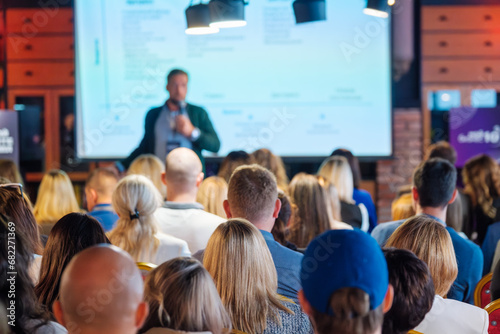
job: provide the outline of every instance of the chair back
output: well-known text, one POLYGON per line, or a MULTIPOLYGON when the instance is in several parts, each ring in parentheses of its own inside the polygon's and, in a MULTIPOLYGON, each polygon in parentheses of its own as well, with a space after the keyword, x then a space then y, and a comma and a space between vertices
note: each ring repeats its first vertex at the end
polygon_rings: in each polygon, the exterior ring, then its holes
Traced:
POLYGON ((158 266, 155 264, 144 262, 137 262, 136 264, 141 273, 143 280, 145 280, 145 279, 151 270, 155 269, 158 266))
POLYGON ((480 280, 477 285, 474 292, 474 304, 479 307, 481 308, 485 308, 490 302, 491 304, 491 291, 490 289, 492 277, 492 273, 489 273, 480 280))
POLYGON ((491 334, 500 334, 500 300, 495 300, 487 305, 484 309, 488 312, 489 318, 489 324, 488 333, 491 334))

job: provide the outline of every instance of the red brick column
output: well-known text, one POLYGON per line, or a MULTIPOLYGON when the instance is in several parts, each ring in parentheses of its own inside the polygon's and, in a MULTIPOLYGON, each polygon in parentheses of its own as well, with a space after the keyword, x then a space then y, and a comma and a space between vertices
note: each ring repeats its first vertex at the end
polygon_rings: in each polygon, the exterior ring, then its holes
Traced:
POLYGON ((398 109, 394 110, 393 139, 394 146, 393 159, 389 160, 381 160, 377 162, 377 202, 378 218, 379 222, 391 221, 391 204, 400 186, 410 184, 413 171, 417 165, 421 162, 423 149, 423 138, 422 115, 420 109, 398 109))

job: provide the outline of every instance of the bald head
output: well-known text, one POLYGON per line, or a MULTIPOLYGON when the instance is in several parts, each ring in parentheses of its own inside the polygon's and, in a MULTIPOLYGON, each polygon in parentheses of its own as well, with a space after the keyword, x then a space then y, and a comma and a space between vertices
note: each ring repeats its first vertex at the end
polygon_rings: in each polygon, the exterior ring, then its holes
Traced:
POLYGON ((141 275, 136 265, 130 255, 115 246, 107 245, 98 245, 84 250, 75 256, 70 262, 64 272, 61 280, 59 301, 54 304, 54 313, 58 321, 64 325, 70 333, 135 333, 141 327, 147 312, 147 307, 143 301, 143 283, 141 275))
POLYGON ((194 194, 194 198, 192 201, 194 202, 199 185, 203 179, 202 164, 199 158, 195 152, 186 148, 178 148, 173 150, 167 155, 165 165, 165 172, 163 176, 164 181, 167 187, 167 199, 170 201, 180 196, 189 195, 190 199, 194 194))

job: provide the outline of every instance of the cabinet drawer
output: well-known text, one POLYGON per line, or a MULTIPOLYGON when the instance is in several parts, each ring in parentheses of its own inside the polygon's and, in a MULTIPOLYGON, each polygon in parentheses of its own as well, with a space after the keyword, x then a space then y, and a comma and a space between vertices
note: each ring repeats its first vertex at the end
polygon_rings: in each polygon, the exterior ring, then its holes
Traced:
POLYGON ((459 83, 467 82, 472 83, 484 84, 485 82, 500 81, 500 60, 426 60, 422 62, 422 78, 423 82, 428 83, 450 82, 459 83))
POLYGON ((483 33, 451 34, 424 34, 422 36, 422 55, 424 56, 496 56, 500 55, 500 35, 483 33))
POLYGON ((19 9, 8 9, 6 16, 6 25, 7 33, 15 33, 20 34, 24 37, 33 37, 40 33, 69 33, 73 32, 73 12, 71 8, 58 8, 54 9, 46 8, 19 9))
POLYGON ((426 6, 422 7, 422 30, 451 30, 455 31, 466 30, 491 30, 500 28, 500 6, 496 5, 470 5, 468 6, 426 6))
POLYGON ((10 35, 12 36, 7 37, 7 60, 20 60, 43 59, 74 59, 74 38, 71 36, 38 37, 30 38, 24 38, 10 35))
POLYGON ((8 76, 7 80, 8 86, 70 86, 74 85, 74 63, 11 63, 7 65, 7 72, 8 76))

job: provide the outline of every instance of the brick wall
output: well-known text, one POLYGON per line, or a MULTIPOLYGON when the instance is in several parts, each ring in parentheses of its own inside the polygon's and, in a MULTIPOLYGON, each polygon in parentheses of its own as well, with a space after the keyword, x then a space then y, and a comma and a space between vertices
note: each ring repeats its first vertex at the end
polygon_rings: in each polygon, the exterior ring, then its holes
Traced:
POLYGON ((381 160, 377 162, 377 204, 379 222, 391 221, 391 204, 400 186, 406 185, 411 183, 411 178, 414 168, 422 161, 423 143, 422 138, 423 138, 422 115, 420 109, 394 109, 393 139, 394 147, 394 158, 389 160, 381 160))

